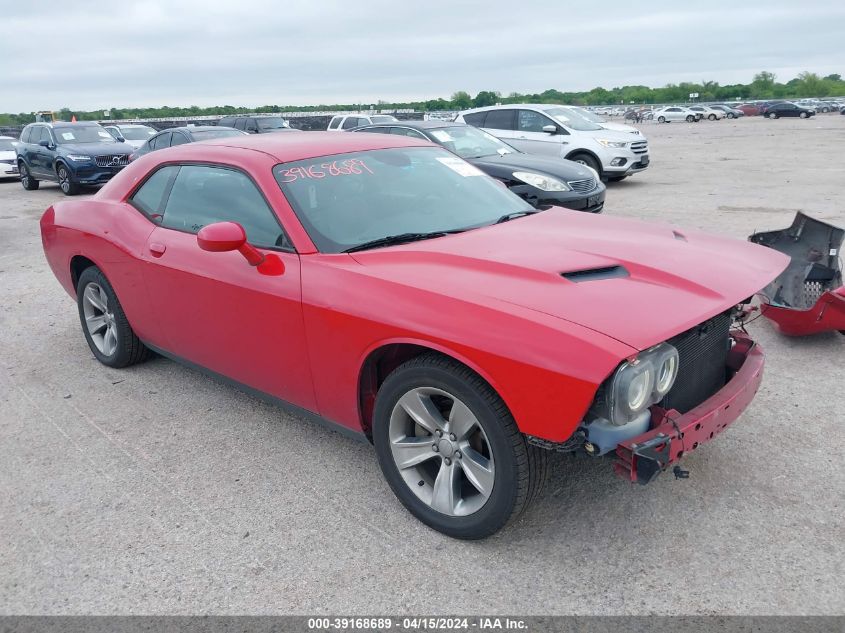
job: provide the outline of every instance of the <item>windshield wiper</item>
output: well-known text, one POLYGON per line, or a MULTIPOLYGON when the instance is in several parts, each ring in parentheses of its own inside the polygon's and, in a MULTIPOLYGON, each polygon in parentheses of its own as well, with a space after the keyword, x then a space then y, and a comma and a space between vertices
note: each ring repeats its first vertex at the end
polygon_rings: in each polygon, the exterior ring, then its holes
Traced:
POLYGON ((456 229, 450 230, 426 232, 411 232, 388 236, 368 241, 358 245, 348 248, 342 252, 348 253, 382 247, 401 244, 428 239, 440 237, 451 234, 460 233, 466 229, 456 229))
POLYGON ((534 209, 530 210, 516 211, 503 215, 496 220, 495 224, 499 224, 510 220, 519 217, 535 214, 540 212, 545 209, 536 210, 538 209, 534 209))

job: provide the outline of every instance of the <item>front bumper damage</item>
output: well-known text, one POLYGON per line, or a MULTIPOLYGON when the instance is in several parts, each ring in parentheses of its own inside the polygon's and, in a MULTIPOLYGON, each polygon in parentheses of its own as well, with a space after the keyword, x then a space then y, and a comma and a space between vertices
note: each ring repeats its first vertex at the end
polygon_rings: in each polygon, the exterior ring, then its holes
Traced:
POLYGON ((761 314, 772 322, 781 333, 792 336, 807 335, 837 330, 845 334, 845 288, 843 284, 841 264, 841 246, 845 237, 845 230, 815 219, 798 212, 791 226, 786 229, 752 234, 749 241, 777 250, 790 256, 791 262, 784 272, 759 293, 761 297, 761 314))
POLYGON ((641 484, 649 483, 659 474, 687 454, 713 439, 735 421, 752 401, 762 381, 764 362, 763 350, 746 334, 735 331, 731 333, 735 343, 728 355, 728 370, 734 374, 724 387, 698 406, 684 414, 656 406, 652 407, 652 420, 649 431, 620 443, 616 449, 616 459, 613 465, 615 472, 627 480, 641 484))

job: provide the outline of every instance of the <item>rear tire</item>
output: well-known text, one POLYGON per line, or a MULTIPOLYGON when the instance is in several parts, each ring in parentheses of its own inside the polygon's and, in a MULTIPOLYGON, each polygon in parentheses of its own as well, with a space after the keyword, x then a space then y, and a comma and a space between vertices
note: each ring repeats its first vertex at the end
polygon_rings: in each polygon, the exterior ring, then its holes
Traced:
POLYGON ((713 121, 717 118, 715 114, 710 114, 709 116, 708 114, 708 119, 711 121, 713 121))
POLYGON ((84 336, 94 356, 102 363, 110 367, 120 368, 141 362, 148 357, 148 350, 133 331, 114 291, 105 275, 95 265, 85 269, 80 276, 77 285, 77 299, 79 316, 84 336))
POLYGON ((727 116, 728 119, 732 119, 736 118, 734 114, 732 113, 728 113, 727 116))
POLYGON ((72 181, 69 168, 64 163, 59 163, 56 169, 59 184, 63 193, 68 196, 76 195, 79 191, 80 187, 79 184, 72 181))
POLYGON ((659 116, 658 119, 658 123, 665 123, 666 121, 666 120, 664 116, 659 116))
POLYGON ((527 443, 503 401, 479 375, 452 359, 435 353, 427 353, 406 362, 390 374, 379 389, 374 412, 373 438, 379 463, 386 480, 401 503, 423 523, 451 537, 463 539, 481 539, 493 534, 518 517, 538 494, 546 478, 546 452, 527 443))
POLYGON ((23 188, 29 191, 37 190, 40 186, 40 182, 33 178, 27 166, 23 161, 19 161, 19 171, 23 188))

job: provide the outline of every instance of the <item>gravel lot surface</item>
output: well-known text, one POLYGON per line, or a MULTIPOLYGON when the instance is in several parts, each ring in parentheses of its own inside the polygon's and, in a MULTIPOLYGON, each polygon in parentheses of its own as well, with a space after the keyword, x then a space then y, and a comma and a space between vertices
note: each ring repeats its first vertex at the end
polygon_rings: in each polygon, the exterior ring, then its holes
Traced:
MULTIPOLYGON (((837 334, 787 340, 760 319, 749 327, 768 352, 767 376, 755 402, 731 431, 684 459, 691 478, 677 482, 668 473, 648 487, 633 487, 614 477, 607 462, 556 456, 546 494, 518 524, 482 543, 453 541, 425 527, 404 510, 381 477, 371 448, 282 411, 161 357, 124 371, 98 365, 84 342, 73 303, 56 282, 43 257, 37 221, 46 206, 64 197, 54 184, 29 193, 10 180, 0 187, 0 614, 302 613, 721 614, 843 614, 843 550, 845 337, 837 334)), ((640 125, 651 143, 652 165, 646 172, 608 187, 606 214, 637 217, 744 238, 753 231, 787 227, 797 209, 845 227, 844 116, 822 115, 812 120, 750 120, 640 125)))

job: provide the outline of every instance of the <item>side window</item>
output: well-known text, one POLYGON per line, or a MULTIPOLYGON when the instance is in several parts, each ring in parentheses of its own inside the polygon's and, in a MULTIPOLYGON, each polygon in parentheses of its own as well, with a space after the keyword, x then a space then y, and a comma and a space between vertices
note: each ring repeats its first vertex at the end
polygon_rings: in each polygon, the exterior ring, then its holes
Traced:
POLYGON ((219 120, 217 124, 218 126, 227 127, 232 127, 233 117, 224 117, 219 120))
POLYGON ((338 116, 334 116, 331 120, 329 124, 328 129, 337 129, 343 117, 338 116))
POLYGON ((180 132, 173 132, 172 137, 170 142, 170 146, 174 146, 189 143, 190 141, 184 133, 180 132))
POLYGON ((515 110, 504 109, 506 110, 491 110, 487 112, 484 127, 487 128, 502 130, 514 130, 515 124, 515 110))
POLYGON ((542 128, 546 125, 555 125, 543 115, 537 112, 528 110, 518 110, 518 130, 526 132, 543 132, 542 128))
POLYGON ((465 115, 464 115, 463 119, 468 125, 472 125, 478 127, 484 127, 484 120, 488 112, 477 112, 465 115))
POLYGON ((28 143, 31 141, 29 140, 32 129, 31 127, 26 127, 23 131, 19 139, 21 143, 28 143))
POLYGON ((398 127, 394 127, 390 130, 392 134, 404 135, 410 137, 424 140, 428 140, 423 134, 414 129, 398 127))
POLYGON ((258 133, 258 126, 256 120, 252 118, 247 118, 249 119, 245 119, 245 123, 244 130, 249 133, 258 133))
POLYGON ((32 138, 31 142, 37 144, 42 140, 49 140, 50 138, 46 128, 43 126, 38 126, 33 129, 32 138))
POLYGON ((340 128, 346 130, 357 127, 362 124, 358 122, 362 120, 357 117, 347 117, 340 128))
POLYGON ((374 133, 380 133, 385 134, 390 133, 391 130, 389 128, 382 126, 376 127, 371 127, 359 130, 361 132, 374 133))
POLYGON ((131 204, 157 223, 161 221, 161 211, 163 200, 172 183, 174 177, 179 170, 179 166, 167 166, 159 169, 146 180, 130 199, 131 204))
POLYGON ((253 182, 242 172, 227 168, 197 165, 186 165, 181 167, 172 188, 165 207, 162 226, 195 234, 205 225, 221 221, 231 221, 240 223, 246 231, 249 242, 256 246, 290 248, 290 243, 263 197, 253 182))
POLYGON ((150 146, 152 150, 157 150, 169 147, 170 144, 171 132, 164 132, 159 135, 153 138, 150 142, 150 146))
POLYGON ((233 124, 229 126, 242 131, 244 130, 245 122, 245 120, 241 118, 236 118, 238 119, 235 119, 233 124))

